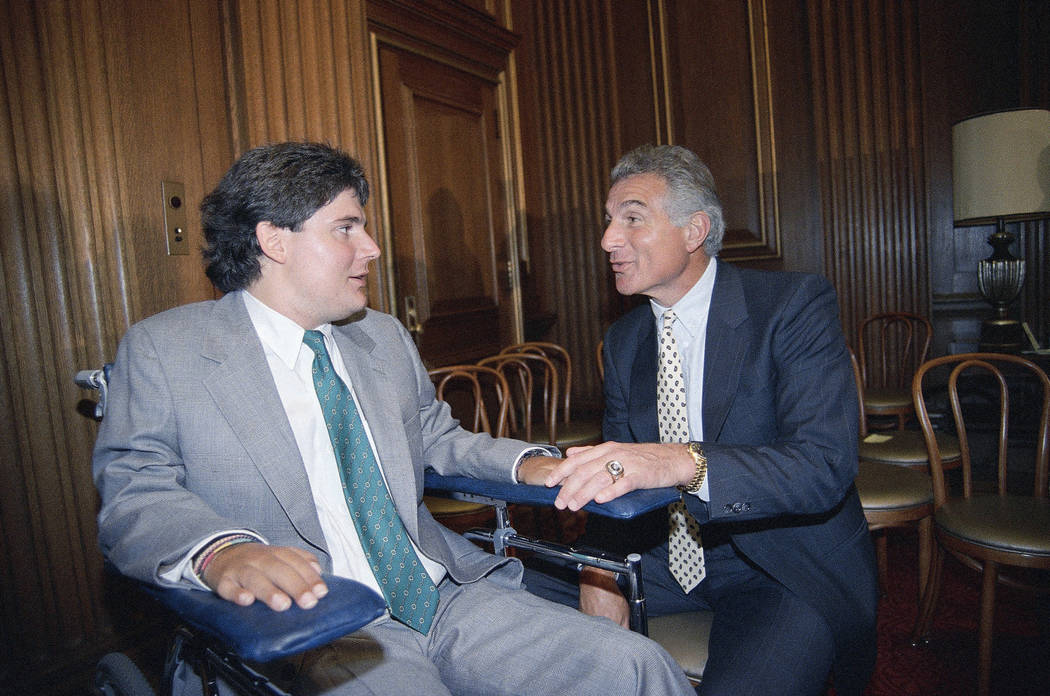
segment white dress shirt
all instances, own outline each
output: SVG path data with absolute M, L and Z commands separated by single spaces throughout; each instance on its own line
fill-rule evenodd
M 686 385 L 686 402 L 690 441 L 702 441 L 704 436 L 702 418 L 704 359 L 707 324 L 717 269 L 717 261 L 713 257 L 701 277 L 691 289 L 671 307 L 677 316 L 672 328 L 682 361 L 682 370 Z M 662 331 L 662 317 L 667 308 L 653 300 L 649 300 L 655 317 L 657 337 Z M 710 501 L 709 480 L 706 476 L 697 494 L 704 501 Z
M 342 484 L 335 455 L 312 380 L 313 351 L 303 343 L 305 330 L 290 319 L 270 308 L 246 291 L 240 291 L 248 314 L 259 337 L 306 470 L 319 520 L 332 561 L 333 574 L 356 580 L 382 594 L 362 548 L 360 539 L 342 494 Z M 252 530 L 231 528 L 203 539 L 176 563 L 161 569 L 160 576 L 172 582 L 182 580 L 202 589 L 210 589 L 193 573 L 192 561 L 197 552 L 219 537 L 234 533 L 244 533 L 258 538 L 261 543 L 269 543 Z M 325 344 L 336 372 L 347 386 L 355 401 L 360 406 L 333 336 L 331 324 L 316 328 L 325 336 Z M 443 579 L 447 571 L 441 564 L 427 557 L 410 539 L 414 549 L 436 585 Z M 512 476 L 516 484 L 518 466 L 528 455 L 559 455 L 555 447 L 526 447 L 513 463 Z M 359 406 L 359 412 L 373 448 L 376 461 L 380 463 L 366 416 Z
M 304 331 L 298 324 L 270 308 L 247 292 L 242 292 L 244 302 L 262 344 L 272 375 L 305 466 L 320 523 L 332 561 L 333 574 L 360 582 L 382 594 L 362 547 L 360 539 L 344 498 L 339 468 L 321 408 L 316 395 L 312 377 L 313 351 L 303 343 Z M 374 443 L 366 414 L 361 409 L 338 348 L 333 338 L 331 324 L 316 327 L 323 335 L 334 368 L 353 396 L 370 442 Z M 439 563 L 425 556 L 413 541 L 413 547 L 434 583 L 440 583 L 447 570 Z M 382 471 L 382 464 L 373 445 L 373 453 Z

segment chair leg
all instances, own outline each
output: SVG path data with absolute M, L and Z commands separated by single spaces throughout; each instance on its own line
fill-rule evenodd
M 876 558 L 877 564 L 878 578 L 881 595 L 885 596 L 888 591 L 888 568 L 887 535 L 885 530 L 880 530 L 875 533 Z
M 918 601 L 921 608 L 923 598 L 928 588 L 933 539 L 933 521 L 932 516 L 928 516 L 918 521 L 918 544 L 919 548 L 918 567 Z
M 933 544 L 931 563 L 928 573 L 926 588 L 911 639 L 912 646 L 925 641 L 932 624 L 932 620 L 938 597 L 939 592 L 944 553 L 938 544 Z
M 982 577 L 981 609 L 979 630 L 978 691 L 978 696 L 988 696 L 990 689 L 990 680 L 994 626 L 994 609 L 998 569 L 998 563 L 985 560 Z

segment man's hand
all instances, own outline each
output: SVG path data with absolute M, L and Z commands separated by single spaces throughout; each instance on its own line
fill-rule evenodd
M 517 478 L 519 483 L 532 485 L 545 485 L 547 478 L 557 465 L 564 460 L 555 457 L 538 455 L 533 455 L 522 460 L 517 472 Z
M 311 609 L 329 591 L 321 578 L 321 567 L 314 554 L 298 548 L 271 546 L 260 543 L 241 543 L 229 547 L 217 553 L 205 568 L 202 580 L 220 596 L 239 605 L 248 606 L 258 598 L 275 611 L 283 611 L 289 608 L 293 600 L 302 609 Z
M 568 448 L 565 460 L 554 460 L 556 464 L 544 482 L 548 487 L 563 486 L 555 501 L 556 508 L 577 511 L 593 499 L 597 503 L 605 503 L 633 490 L 657 488 L 689 484 L 695 474 L 695 463 L 684 443 L 625 443 L 607 442 L 599 445 Z M 606 468 L 606 463 L 615 460 L 622 464 L 624 473 L 616 482 Z
M 580 596 L 579 605 L 580 611 L 589 615 L 606 617 L 629 629 L 629 609 L 627 601 L 616 583 L 615 576 L 612 572 L 594 568 L 585 567 L 580 573 L 579 586 Z

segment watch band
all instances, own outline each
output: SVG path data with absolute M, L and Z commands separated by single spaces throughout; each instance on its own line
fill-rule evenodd
M 700 489 L 706 477 L 707 469 L 707 460 L 702 450 L 700 442 L 690 441 L 687 445 L 688 450 L 694 461 L 696 466 L 694 476 L 688 485 L 684 486 L 676 486 L 680 491 L 688 493 L 697 493 Z

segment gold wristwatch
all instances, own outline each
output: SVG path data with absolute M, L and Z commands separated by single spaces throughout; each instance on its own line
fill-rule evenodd
M 707 460 L 702 450 L 700 442 L 690 441 L 687 445 L 688 450 L 694 461 L 696 466 L 694 476 L 687 486 L 676 486 L 680 491 L 688 493 L 695 493 L 699 491 L 706 477 L 707 469 Z

